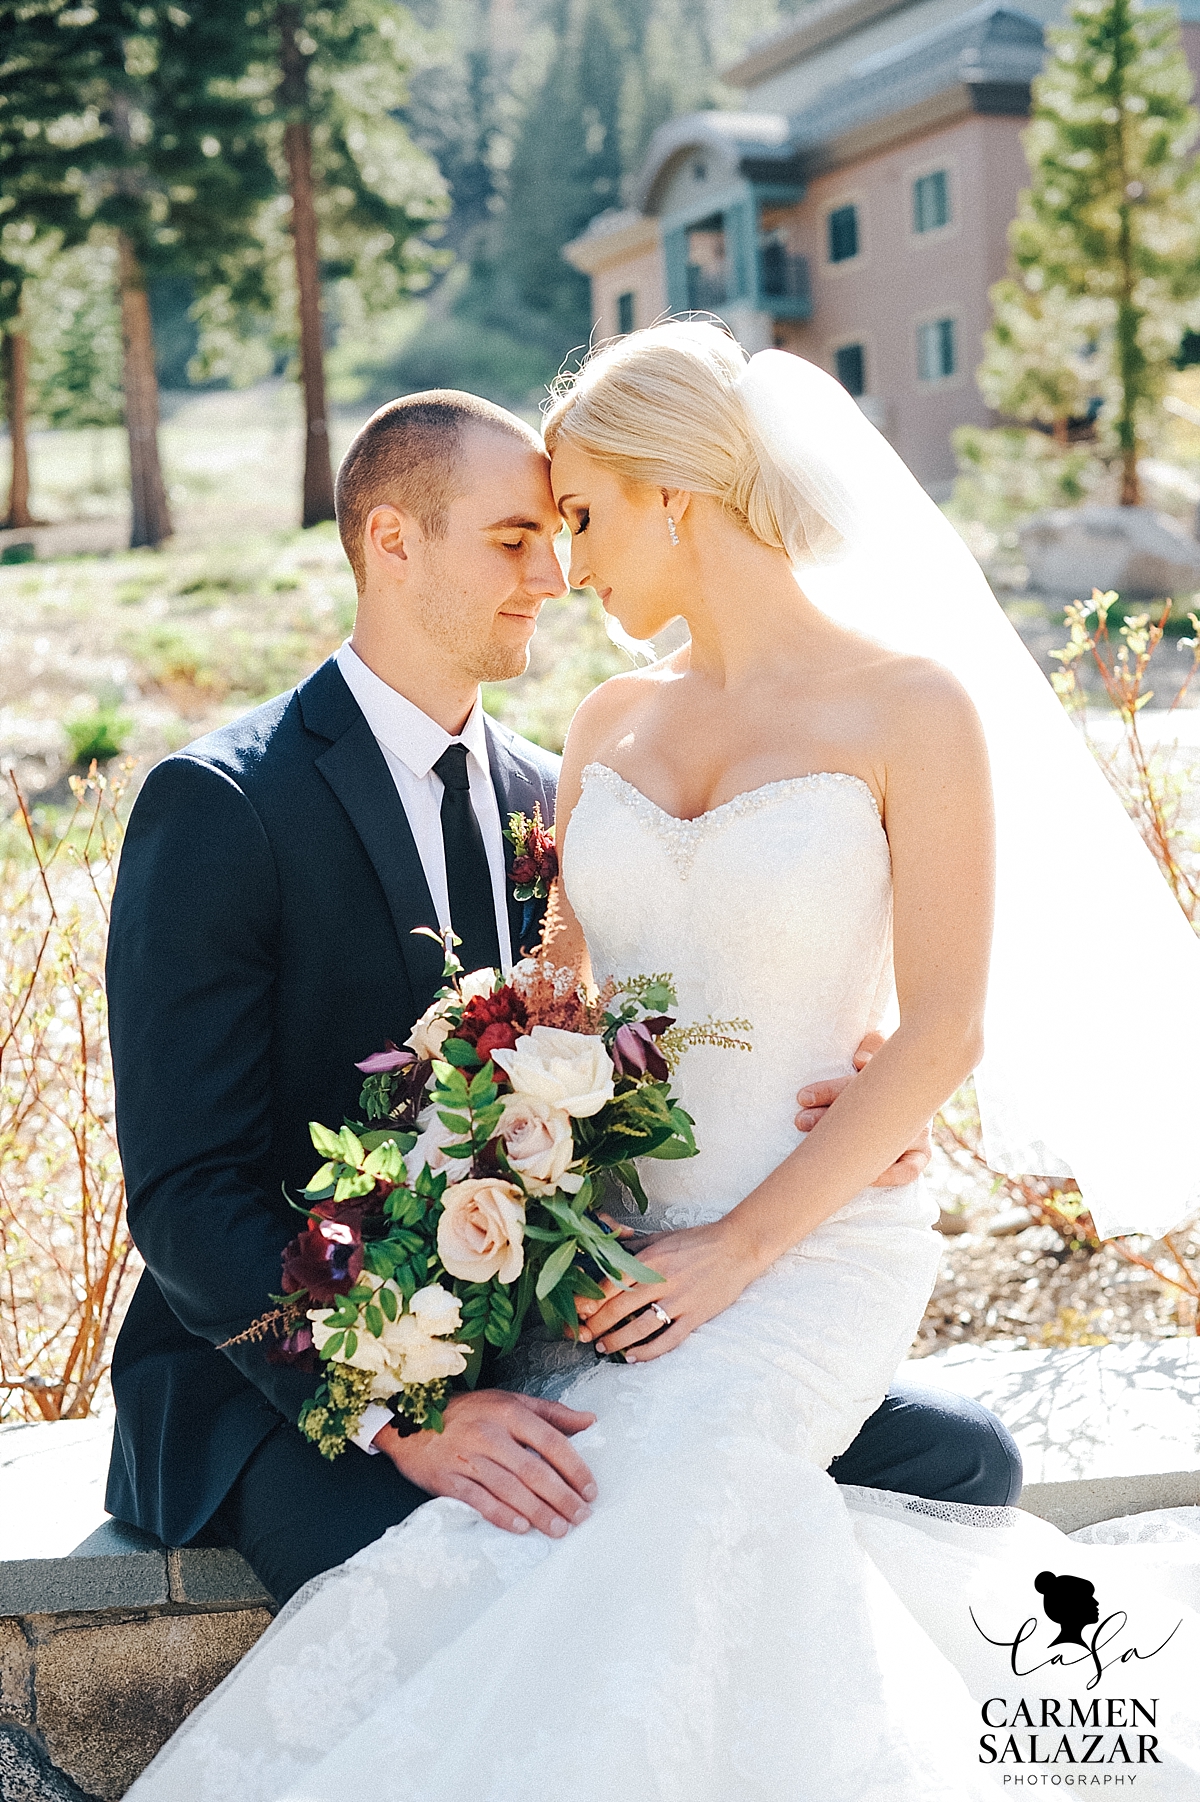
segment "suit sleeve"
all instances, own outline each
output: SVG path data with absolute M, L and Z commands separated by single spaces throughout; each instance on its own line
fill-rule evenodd
M 276 975 L 279 905 L 277 874 L 267 836 L 249 800 L 230 775 L 195 759 L 175 756 L 151 772 L 130 818 L 113 902 L 107 976 L 119 1146 L 125 1171 L 131 1234 L 170 1309 L 189 1332 L 217 1346 L 263 1312 L 280 1285 L 280 1253 L 293 1231 L 279 1218 L 278 1173 L 270 1171 L 272 993 Z M 267 1362 L 265 1345 L 243 1345 L 223 1352 L 284 1417 L 293 1420 L 318 1381 L 313 1374 Z

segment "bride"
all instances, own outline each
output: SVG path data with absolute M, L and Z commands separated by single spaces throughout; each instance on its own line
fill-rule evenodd
M 561 888 L 554 955 L 609 972 L 670 970 L 684 1018 L 748 1016 L 754 1052 L 692 1051 L 677 1079 L 702 1155 L 644 1167 L 655 1290 L 616 1291 L 592 1305 L 580 1348 L 528 1347 L 518 1381 L 596 1415 L 578 1441 L 600 1488 L 591 1519 L 563 1540 L 505 1534 L 458 1501 L 435 1500 L 302 1593 L 133 1786 L 134 1802 L 536 1801 L 577 1786 L 622 1802 L 968 1802 L 1012 1785 L 1124 1786 L 1165 1802 L 1200 1796 L 1200 1716 L 1191 1682 L 1200 1656 L 1200 1537 L 1194 1509 L 1133 1518 L 1067 1538 L 1032 1516 L 838 1487 L 825 1472 L 876 1406 L 913 1339 L 938 1265 L 933 1206 L 920 1187 L 869 1187 L 988 1050 L 978 1084 L 992 1161 L 1017 1170 L 1075 1171 L 1103 1231 L 1161 1230 L 1184 1212 L 1193 1178 L 1187 1132 L 1200 957 L 1150 861 L 948 525 L 837 384 L 800 359 L 769 351 L 750 360 L 715 326 L 671 323 L 605 347 L 561 384 L 545 421 L 555 495 L 572 535 L 572 581 L 593 586 L 624 633 L 645 641 L 682 614 L 691 643 L 588 697 L 571 727 L 560 791 Z M 1115 1024 L 1088 993 L 1060 1004 L 1063 938 L 1100 901 L 1152 939 L 1143 986 Z M 806 1139 L 791 1124 L 799 1082 L 850 1073 L 853 1048 L 898 1002 L 898 1026 Z

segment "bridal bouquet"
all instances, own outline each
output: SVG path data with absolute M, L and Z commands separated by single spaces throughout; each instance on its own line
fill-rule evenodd
M 487 1344 L 502 1352 L 513 1349 L 532 1306 L 556 1334 L 577 1328 L 576 1296 L 601 1297 L 600 1280 L 658 1282 L 657 1274 L 630 1254 L 597 1217 L 599 1173 L 610 1170 L 646 1210 L 634 1159 L 694 1157 L 693 1121 L 670 1093 L 670 1072 L 688 1046 L 704 1043 L 743 1048 L 741 1021 L 679 1027 L 669 1011 L 677 1003 L 669 976 L 637 976 L 587 996 L 572 972 L 528 958 L 505 981 L 489 968 L 466 974 L 448 952 L 443 987 L 402 1048 L 391 1044 L 361 1062 L 363 1123 L 309 1127 L 321 1163 L 303 1193 L 306 1226 L 285 1249 L 278 1309 L 255 1322 L 242 1339 L 281 1329 L 286 1336 L 273 1357 L 319 1365 L 325 1381 L 301 1414 L 300 1429 L 331 1459 L 342 1451 L 370 1401 L 382 1401 L 415 1426 L 439 1429 L 451 1384 L 475 1385 Z

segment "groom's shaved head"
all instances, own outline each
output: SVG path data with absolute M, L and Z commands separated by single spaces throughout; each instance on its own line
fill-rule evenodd
M 415 517 L 429 538 L 445 537 L 449 508 L 462 491 L 459 482 L 467 436 L 480 430 L 501 433 L 544 455 L 542 441 L 533 428 L 505 409 L 471 394 L 454 390 L 432 390 L 401 397 L 380 408 L 358 432 L 341 463 L 336 480 L 336 515 L 343 546 L 361 593 L 367 581 L 362 538 L 372 509 L 390 504 Z

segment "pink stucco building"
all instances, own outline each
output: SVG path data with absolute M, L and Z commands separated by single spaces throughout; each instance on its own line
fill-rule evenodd
M 1044 58 L 1043 26 L 1058 16 L 1058 0 L 1027 0 L 1029 10 L 951 0 L 815 0 L 785 28 L 757 47 L 726 76 L 744 94 L 744 110 L 700 112 L 672 121 L 655 134 L 627 209 L 600 214 L 564 254 L 590 277 L 597 336 L 629 331 L 667 312 L 710 309 L 724 318 L 749 350 L 775 345 L 797 351 L 838 375 L 933 493 L 946 494 L 955 470 L 949 435 L 957 425 L 990 420 L 973 379 L 989 314 L 988 290 L 1007 267 L 1007 228 L 1028 175 L 1019 139 L 1030 105 L 1030 85 Z M 1200 0 L 1183 0 L 1182 34 L 1193 70 L 1200 70 Z

